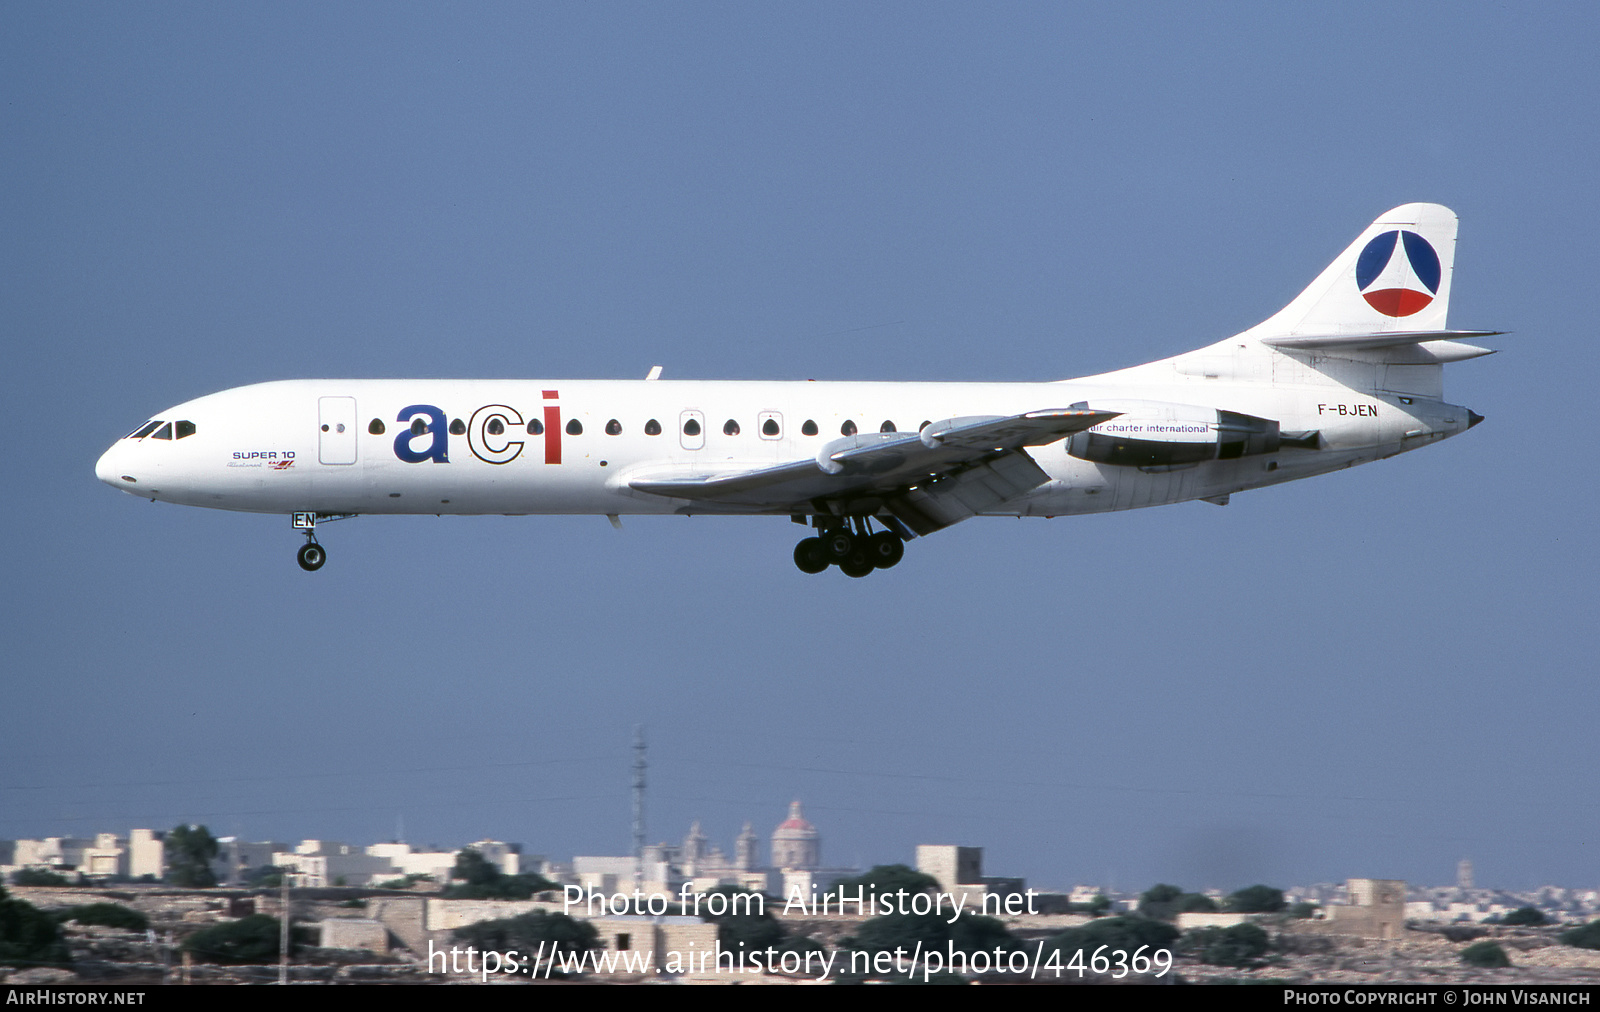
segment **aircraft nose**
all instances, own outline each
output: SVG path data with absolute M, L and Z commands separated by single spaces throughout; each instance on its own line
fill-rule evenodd
M 124 473 L 125 455 L 120 444 L 114 444 L 99 458 L 95 469 L 96 477 L 103 482 L 118 489 L 129 490 L 137 483 L 133 476 Z

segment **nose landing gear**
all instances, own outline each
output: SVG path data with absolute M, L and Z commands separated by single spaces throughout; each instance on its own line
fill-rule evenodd
M 291 516 L 293 528 L 304 532 L 307 542 L 297 550 L 297 562 L 302 569 L 308 572 L 315 572 L 325 564 L 327 557 L 326 549 L 318 543 L 315 533 L 317 523 L 351 518 L 357 514 L 318 514 L 314 512 L 296 512 Z
M 297 561 L 301 568 L 309 572 L 313 572 L 321 568 L 326 560 L 326 553 L 322 546 L 314 540 L 314 535 L 308 534 L 308 541 L 298 550 Z
M 831 565 L 837 565 L 844 574 L 853 578 L 862 578 L 876 569 L 887 569 L 897 564 L 904 556 L 904 536 L 893 529 L 872 533 L 869 518 L 856 516 L 853 520 L 855 531 L 846 526 L 852 521 L 836 521 L 822 527 L 818 536 L 804 539 L 796 546 L 794 553 L 795 563 L 800 570 L 809 574 L 821 573 Z

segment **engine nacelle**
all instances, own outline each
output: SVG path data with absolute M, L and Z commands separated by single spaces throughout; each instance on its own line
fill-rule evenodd
M 1069 437 L 1068 453 L 1076 458 L 1100 463 L 1145 468 L 1188 467 L 1202 462 L 1278 452 L 1282 442 L 1278 421 L 1235 412 L 1185 405 L 1148 402 L 1131 405 L 1116 418 Z M 1095 403 L 1096 408 L 1118 409 L 1119 405 Z

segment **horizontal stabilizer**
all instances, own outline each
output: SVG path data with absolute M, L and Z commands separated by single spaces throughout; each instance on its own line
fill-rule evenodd
M 1465 338 L 1482 338 L 1502 335 L 1503 331 L 1440 330 L 1335 334 L 1301 335 L 1262 338 L 1262 343 L 1273 347 L 1299 350 L 1344 349 L 1373 349 L 1436 341 L 1452 341 Z

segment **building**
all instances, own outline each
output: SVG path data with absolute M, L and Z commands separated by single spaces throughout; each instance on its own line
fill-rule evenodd
M 1317 923 L 1328 932 L 1381 939 L 1398 939 L 1406 924 L 1406 883 L 1402 880 L 1388 880 L 1353 878 L 1346 881 L 1347 904 L 1326 906 L 1327 920 Z
M 765 893 L 789 895 L 795 887 L 808 897 L 814 887 L 824 889 L 839 879 L 855 874 L 857 869 L 830 869 L 821 867 L 821 837 L 815 826 L 804 818 L 799 800 L 790 804 L 789 816 L 776 827 L 770 840 L 771 868 L 759 863 L 760 841 L 750 822 L 745 822 L 734 843 L 732 858 L 710 840 L 699 821 L 692 823 L 680 846 L 663 842 L 645 847 L 639 879 L 643 892 L 676 895 L 686 887 L 693 892 L 705 892 L 723 884 Z M 633 857 L 579 856 L 574 858 L 570 871 L 551 869 L 549 877 L 603 893 L 633 892 L 637 862 Z
M 771 842 L 771 866 L 777 870 L 811 871 L 821 868 L 821 846 L 820 835 L 814 826 L 802 814 L 800 801 L 796 800 L 790 804 L 788 817 L 775 828 Z
M 939 891 L 957 896 L 966 893 L 969 897 L 968 905 L 994 912 L 1016 912 L 1026 909 L 1025 879 L 984 876 L 982 872 L 982 848 L 947 845 L 918 845 L 916 849 L 916 870 L 935 878 Z

